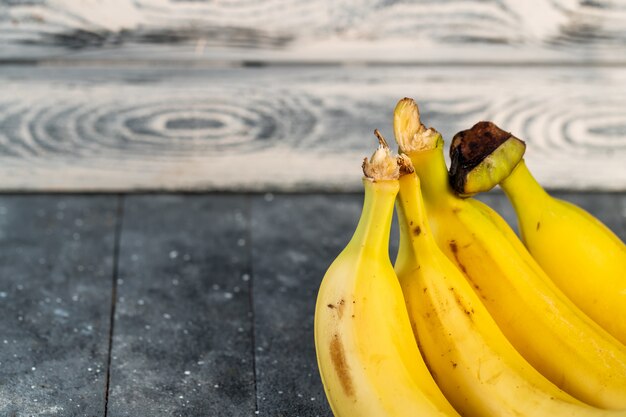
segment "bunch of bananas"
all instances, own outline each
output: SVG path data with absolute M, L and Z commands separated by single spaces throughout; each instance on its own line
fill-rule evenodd
M 626 312 L 626 246 L 602 224 L 581 209 L 550 197 L 532 178 L 523 161 L 525 143 L 491 124 L 481 123 L 455 136 L 451 149 L 452 165 L 449 174 L 444 160 L 442 136 L 434 129 L 423 126 L 416 103 L 405 97 L 394 110 L 394 132 L 401 154 L 394 156 L 378 131 L 380 147 L 363 163 L 365 196 L 362 213 L 354 236 L 326 272 L 319 291 L 315 315 L 315 341 L 319 370 L 330 405 L 336 417 L 387 416 L 626 416 Z M 500 182 L 518 213 L 523 244 L 504 220 L 488 206 L 467 196 L 491 188 Z M 390 263 L 388 248 L 394 205 L 400 222 L 400 244 L 395 266 Z

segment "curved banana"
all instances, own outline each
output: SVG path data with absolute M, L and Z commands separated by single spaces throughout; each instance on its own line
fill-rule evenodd
M 502 150 L 523 142 L 489 122 L 482 122 L 471 129 L 457 134 L 453 143 L 457 142 L 459 150 L 469 150 L 469 143 L 475 144 L 474 152 L 492 160 L 489 169 L 495 169 L 505 174 L 497 180 L 476 181 L 475 168 L 458 170 L 456 183 L 464 193 L 468 190 L 487 191 L 499 182 L 516 211 L 522 239 L 529 252 L 561 290 L 585 313 L 620 341 L 626 345 L 626 320 L 620 318 L 626 318 L 626 245 L 607 227 L 587 212 L 570 203 L 551 197 L 532 176 L 521 155 L 511 158 L 504 158 L 489 149 L 480 146 L 487 136 L 499 138 L 497 142 Z M 461 151 L 453 161 L 464 157 Z
M 396 267 L 396 272 L 400 281 L 413 327 L 422 353 L 439 386 L 456 409 L 465 417 L 492 416 L 504 417 L 583 416 L 626 416 L 626 411 L 604 410 L 592 407 L 575 399 L 551 383 L 530 365 L 515 349 L 506 338 L 461 272 L 438 248 L 428 224 L 417 177 L 414 173 L 401 176 L 397 208 L 400 227 L 400 245 Z
M 494 221 L 495 212 L 482 209 L 474 200 L 459 198 L 450 187 L 443 152 L 443 139 L 434 129 L 426 129 L 420 122 L 417 106 L 413 100 L 405 99 L 398 103 L 394 116 L 394 130 L 401 150 L 409 156 L 421 181 L 421 189 L 429 216 L 429 222 L 439 248 L 457 265 L 480 298 L 506 337 L 531 365 L 564 391 L 589 404 L 607 409 L 626 409 L 626 348 L 576 307 L 550 280 L 503 221 Z
M 389 259 L 388 245 L 394 202 L 399 188 L 397 163 L 387 147 L 381 146 L 369 162 L 364 162 L 364 177 L 365 196 L 362 214 L 353 237 L 325 274 L 317 298 L 314 327 L 316 351 L 320 373 L 328 400 L 336 417 L 459 416 L 440 391 L 422 360 L 413 335 L 400 286 Z

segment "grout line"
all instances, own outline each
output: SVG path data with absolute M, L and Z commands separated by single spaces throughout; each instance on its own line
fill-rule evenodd
M 108 413 L 108 406 L 110 386 L 110 376 L 112 353 L 113 339 L 115 319 L 117 294 L 117 287 L 121 233 L 124 211 L 125 196 L 122 194 L 118 194 L 117 203 L 113 254 L 112 287 L 110 317 L 109 338 L 108 343 L 107 366 L 106 373 L 105 394 L 104 417 L 107 417 Z
M 250 194 L 246 195 L 247 217 L 247 251 L 248 265 L 247 272 L 250 278 L 248 284 L 248 292 L 249 310 L 251 314 L 251 331 L 250 331 L 252 355 L 252 363 L 254 387 L 255 413 L 259 412 L 258 403 L 257 378 L 256 359 L 255 316 L 253 292 L 254 277 L 252 263 L 253 256 L 252 249 L 252 198 Z

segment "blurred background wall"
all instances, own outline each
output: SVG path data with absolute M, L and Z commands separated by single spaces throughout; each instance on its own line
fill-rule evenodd
M 251 0 L 0 0 L 0 190 L 53 191 L 213 190 L 256 191 L 347 191 L 360 189 L 360 160 L 375 148 L 374 127 L 392 139 L 391 116 L 396 100 L 407 95 L 420 102 L 424 123 L 440 130 L 449 144 L 452 134 L 481 120 L 492 120 L 528 142 L 527 161 L 541 182 L 552 188 L 626 190 L 626 0 L 592 0 L 345 1 Z

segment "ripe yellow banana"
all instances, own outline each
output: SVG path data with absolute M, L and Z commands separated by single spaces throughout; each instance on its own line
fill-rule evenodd
M 532 176 L 520 154 L 513 158 L 502 158 L 508 146 L 519 146 L 523 142 L 489 122 L 482 122 L 471 129 L 457 134 L 453 146 L 457 142 L 459 150 L 470 151 L 470 143 L 480 157 L 491 158 L 491 165 L 483 171 L 497 170 L 503 174 L 496 180 L 478 180 L 475 169 L 458 170 L 455 184 L 460 185 L 458 191 L 487 191 L 499 182 L 516 211 L 522 239 L 531 254 L 555 283 L 578 307 L 626 346 L 626 245 L 608 228 L 584 210 L 570 203 L 551 197 Z M 480 146 L 487 136 L 499 138 L 497 143 L 502 151 L 498 154 Z M 460 151 L 454 161 L 464 157 Z
M 397 208 L 400 227 L 400 246 L 395 269 L 401 284 L 412 325 L 422 353 L 439 386 L 456 409 L 465 417 L 582 416 L 626 416 L 626 411 L 604 410 L 592 407 L 575 399 L 551 383 L 530 365 L 515 349 L 506 338 L 461 272 L 438 248 L 429 226 L 417 176 L 412 173 L 401 177 Z
M 531 176 L 522 160 L 510 176 L 502 182 L 502 186 L 512 203 L 518 216 L 519 226 L 523 241 L 532 255 L 560 289 L 586 313 L 610 333 L 626 345 L 626 245 L 604 225 L 584 210 L 570 203 L 550 197 Z
M 399 102 L 394 112 L 394 131 L 401 150 L 409 156 L 421 181 L 421 187 L 432 231 L 439 248 L 458 266 L 507 338 L 529 363 L 560 388 L 582 401 L 601 408 L 626 409 L 626 348 L 583 313 L 553 284 L 520 243 L 512 243 L 515 237 L 503 220 L 494 222 L 496 214 L 471 199 L 462 199 L 455 195 L 448 182 L 448 175 L 443 154 L 443 139 L 434 129 L 427 129 L 420 123 L 418 107 L 412 99 L 404 99 Z
M 365 193 L 363 210 L 356 231 L 346 247 L 331 265 L 324 277 L 317 298 L 314 331 L 318 364 L 326 394 L 335 417 L 459 416 L 445 398 L 434 381 L 421 357 L 413 336 L 401 289 L 388 256 L 388 245 L 394 203 L 399 187 L 398 179 L 399 171 L 397 163 L 387 147 L 381 146 L 370 160 L 364 163 L 364 182 Z

